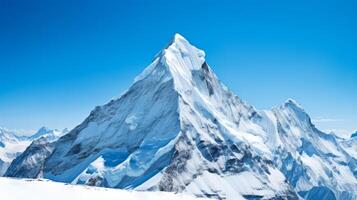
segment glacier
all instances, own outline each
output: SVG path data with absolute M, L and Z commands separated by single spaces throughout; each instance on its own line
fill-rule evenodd
M 14 160 L 5 174 L 13 177 L 44 178 L 67 183 L 145 191 L 162 191 L 182 193 L 203 197 L 220 199 L 357 199 L 357 177 L 356 138 L 345 140 L 321 131 L 313 124 L 309 115 L 295 100 L 289 99 L 280 106 L 269 110 L 258 110 L 235 95 L 220 81 L 206 61 L 205 52 L 190 44 L 183 36 L 176 34 L 166 48 L 159 52 L 150 65 L 135 79 L 133 84 L 124 94 L 102 106 L 97 106 L 84 121 L 68 133 L 56 140 L 49 141 L 45 139 L 33 142 L 24 153 Z

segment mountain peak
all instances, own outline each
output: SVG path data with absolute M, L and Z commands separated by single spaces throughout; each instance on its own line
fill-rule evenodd
M 353 134 L 352 132 L 351 138 L 357 138 L 357 132 L 356 130 Z
M 177 33 L 175 33 L 172 39 L 171 44 L 177 43 L 181 43 L 179 42 L 184 43 L 189 43 L 186 38 L 184 38 L 181 34 Z
M 40 128 L 34 135 L 42 135 L 47 133 L 51 131 L 53 131 L 47 127 L 44 126 Z
M 62 131 L 63 134 L 64 132 L 64 134 L 69 132 L 70 130 L 68 128 L 64 128 Z
M 48 133 L 52 131 L 52 132 L 54 131 L 44 126 L 42 127 L 34 134 L 29 137 L 31 139 L 35 139 L 39 138 Z
M 137 78 L 135 82 L 119 99 L 111 101 L 103 106 L 96 107 L 86 119 L 67 134 L 48 146 L 39 153 L 28 148 L 24 154 L 41 160 L 23 166 L 32 168 L 36 167 L 37 173 L 44 178 L 63 182 L 139 190 L 185 192 L 201 197 L 232 199 L 258 198 L 265 199 L 299 199 L 296 193 L 311 195 L 318 193 L 318 187 L 329 188 L 338 194 L 354 189 L 345 196 L 356 194 L 357 179 L 353 176 L 355 163 L 349 164 L 340 162 L 351 159 L 333 138 L 320 131 L 311 123 L 311 119 L 301 106 L 293 99 L 288 99 L 285 103 L 271 111 L 260 111 L 243 102 L 223 85 L 206 62 L 204 52 L 192 45 L 181 34 L 175 34 L 172 41 Z M 26 168 L 19 175 L 24 176 L 32 171 Z M 350 175 L 351 181 L 336 181 L 345 179 L 346 172 Z M 249 184 L 236 184 L 249 181 Z M 20 169 L 17 164 L 15 168 Z
M 300 122 L 304 121 L 309 123 L 307 124 L 311 124 L 311 120 L 310 116 L 306 112 L 302 106 L 293 99 L 290 98 L 286 100 L 282 106 L 280 106 L 280 109 L 284 111 L 288 111 L 288 113 L 294 113 L 295 117 L 296 115 L 296 120 L 300 121 Z
M 171 39 L 168 45 L 167 46 L 164 50 L 169 49 L 173 46 L 174 47 L 178 50 L 180 50 L 180 47 L 187 46 L 193 46 L 190 43 L 185 37 L 178 33 L 175 33 Z
M 51 130 L 47 127 L 44 126 L 40 128 L 37 132 L 38 133 L 42 132 L 40 133 L 42 133 L 50 131 Z
M 191 71 L 195 70 L 199 70 L 205 62 L 205 52 L 199 49 L 194 46 L 180 34 L 176 33 L 171 41 L 167 47 L 162 50 L 157 55 L 154 60 L 140 75 L 136 77 L 134 82 L 136 82 L 146 78 L 151 74 L 155 74 L 161 77 L 160 74 L 170 72 L 170 76 L 177 80 L 183 77 L 189 80 L 191 75 Z
M 193 70 L 197 70 L 201 68 L 203 63 L 205 62 L 205 52 L 202 50 L 197 48 L 193 45 L 180 34 L 176 33 L 174 36 L 172 41 L 168 47 L 164 51 L 162 55 L 164 63 L 173 73 L 180 73 L 184 72 L 186 73 Z
M 293 99 L 292 98 L 288 98 L 284 103 L 283 105 L 284 107 L 297 108 L 301 110 L 304 110 L 302 106 Z

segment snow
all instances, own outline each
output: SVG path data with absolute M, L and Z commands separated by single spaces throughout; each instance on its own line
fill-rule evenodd
M 23 152 L 26 148 L 31 142 L 32 141 L 20 141 L 16 142 L 4 142 L 5 145 L 4 146 L 6 147 L 0 148 L 0 159 L 6 162 L 11 162 L 19 153 Z
M 131 115 L 133 116 L 129 116 L 125 119 L 125 123 L 127 123 L 129 127 L 130 130 L 134 130 L 137 126 L 138 125 L 137 118 L 135 115 Z
M 159 61 L 159 57 L 158 57 L 156 58 L 155 58 L 151 65 L 150 65 L 146 68 L 145 69 L 143 72 L 134 79 L 134 82 L 137 82 L 145 78 L 153 72 L 155 68 Z
M 50 141 L 54 141 L 65 133 L 57 130 L 52 130 L 46 127 L 42 127 L 34 134 L 28 137 L 24 136 L 18 136 L 15 131 L 11 131 L 7 129 L 0 128 L 0 143 L 3 145 L 0 145 L 0 162 L 0 176 L 1 176 L 5 173 L 7 169 L 10 165 L 13 160 L 23 152 L 33 141 L 43 137 Z
M 63 129 L 63 131 L 60 131 L 56 129 L 52 130 L 46 127 L 41 127 L 37 132 L 29 137 L 28 140 L 33 140 L 37 139 L 41 137 L 51 137 L 52 139 L 53 140 L 58 138 L 68 132 L 68 129 Z
M 321 161 L 320 158 L 315 155 L 311 156 L 309 156 L 304 153 L 300 158 L 301 158 L 301 160 L 309 169 L 308 174 L 309 172 L 311 177 L 312 175 L 313 180 L 317 180 L 320 178 L 328 178 L 325 172 L 326 170 Z M 318 183 L 313 183 L 316 184 Z
M 349 138 L 351 139 L 341 141 L 342 146 L 344 150 L 354 158 L 357 160 L 357 137 L 352 137 L 354 138 Z
M 46 180 L 37 180 L 25 179 L 21 180 L 8 178 L 0 178 L 0 198 L 8 200 L 17 200 L 21 199 L 32 200 L 43 200 L 47 199 L 56 200 L 96 200 L 100 199 L 111 200 L 123 199 L 128 200 L 165 200 L 169 199 L 176 200 L 189 200 L 198 199 L 187 195 L 159 192 L 138 192 L 115 189 L 100 188 L 96 187 L 80 186 L 58 183 Z
M 294 99 L 289 99 L 280 106 L 269 110 L 258 110 L 241 100 L 223 85 L 206 62 L 204 51 L 192 46 L 182 35 L 176 34 L 171 43 L 156 56 L 154 60 L 135 80 L 132 86 L 118 98 L 95 108 L 84 122 L 56 142 L 56 148 L 43 166 L 45 178 L 64 182 L 141 190 L 161 190 L 179 192 L 201 196 L 234 199 L 253 197 L 298 199 L 295 192 L 306 192 L 329 188 L 339 198 L 344 192 L 349 194 L 352 200 L 357 192 L 357 179 L 354 170 L 357 165 L 355 160 L 356 150 L 355 140 L 340 142 L 332 135 L 325 134 L 317 129 L 304 109 Z
M 352 135 L 351 133 L 351 138 L 357 137 L 357 131 L 355 131 Z

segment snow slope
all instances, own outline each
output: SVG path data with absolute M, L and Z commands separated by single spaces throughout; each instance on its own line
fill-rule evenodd
M 347 152 L 353 157 L 357 160 L 357 137 L 352 137 L 349 139 L 340 141 L 342 145 L 342 146 L 346 152 Z M 356 172 L 357 174 L 357 170 L 356 168 Z
M 116 188 L 140 190 L 180 192 L 198 196 L 223 199 L 298 199 L 298 194 L 304 199 L 356 199 L 357 185 L 356 159 L 354 145 L 337 139 L 334 135 L 323 133 L 313 125 L 309 116 L 301 106 L 292 99 L 287 100 L 283 105 L 269 110 L 258 110 L 243 101 L 222 84 L 205 60 L 205 53 L 193 46 L 180 35 L 176 34 L 171 43 L 155 57 L 152 63 L 136 78 L 134 83 L 121 97 L 106 104 L 95 108 L 83 122 L 53 144 L 50 153 L 46 151 L 33 151 L 29 148 L 22 160 L 35 156 L 39 162 L 21 162 L 20 167 L 13 165 L 16 169 L 24 168 L 21 173 L 14 175 L 18 177 L 44 177 L 56 181 Z M 48 149 L 40 145 L 34 149 Z
M 163 192 L 138 192 L 113 189 L 109 189 L 93 187 L 78 186 L 59 183 L 46 180 L 40 180 L 22 179 L 22 180 L 7 178 L 0 178 L 0 195 L 1 199 L 12 200 L 18 200 L 22 199 L 31 200 L 49 200 L 47 199 L 56 200 L 99 200 L 97 199 L 114 200 L 122 199 L 129 200 L 177 200 L 192 200 L 196 198 L 187 195 L 167 193 Z

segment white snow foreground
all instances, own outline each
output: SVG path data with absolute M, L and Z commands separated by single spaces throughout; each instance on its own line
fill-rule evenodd
M 23 199 L 30 200 L 100 200 L 117 200 L 121 199 L 126 200 L 190 200 L 199 199 L 190 196 L 179 194 L 175 194 L 163 192 L 142 192 L 103 188 L 82 186 L 76 185 L 71 185 L 45 180 L 18 179 L 4 178 L 0 177 L 0 198 L 6 200 L 19 200 Z
M 202 197 L 221 199 L 297 199 L 301 197 L 307 199 L 339 199 L 348 200 L 357 199 L 357 161 L 353 142 L 343 143 L 331 135 L 319 131 L 312 123 L 310 118 L 301 106 L 291 99 L 287 100 L 284 104 L 271 110 L 260 111 L 244 102 L 221 83 L 205 60 L 205 53 L 193 46 L 181 36 L 176 34 L 172 42 L 156 56 L 153 62 L 136 78 L 134 83 L 120 98 L 111 101 L 105 105 L 96 107 L 85 121 L 54 143 L 37 144 L 27 149 L 7 171 L 8 176 L 33 178 L 42 177 L 61 182 L 117 188 L 140 190 L 180 192 Z

